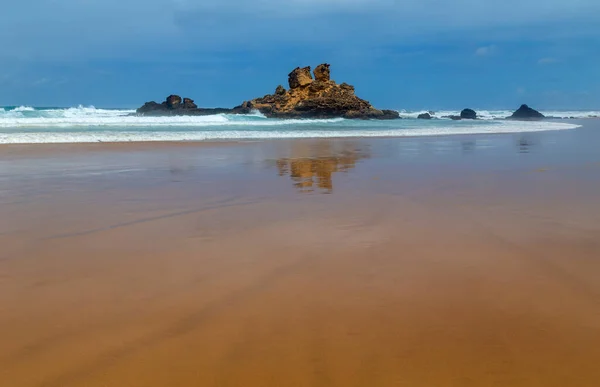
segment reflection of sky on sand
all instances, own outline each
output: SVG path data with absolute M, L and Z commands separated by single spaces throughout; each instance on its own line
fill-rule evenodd
M 294 186 L 301 192 L 312 192 L 331 193 L 333 189 L 333 182 L 334 174 L 338 172 L 347 172 L 355 167 L 358 161 L 371 157 L 367 147 L 358 145 L 358 143 L 350 142 L 320 141 L 292 144 L 289 152 L 291 156 L 278 158 L 275 162 L 279 176 L 289 176 L 293 182 Z

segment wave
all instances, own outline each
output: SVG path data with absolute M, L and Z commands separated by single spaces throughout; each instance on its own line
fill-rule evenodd
M 12 111 L 17 112 L 34 111 L 35 111 L 35 108 L 28 106 L 20 106 L 13 109 L 12 110 Z
M 0 127 L 59 127 L 97 126 L 101 127 L 110 126 L 136 127 L 145 126 L 151 127 L 176 126 L 237 125 L 243 123 L 247 125 L 274 125 L 338 122 L 334 120 L 268 120 L 259 112 L 243 115 L 186 116 L 164 117 L 146 117 L 132 115 L 136 111 L 132 109 L 100 109 L 93 106 L 81 106 L 66 108 L 36 108 L 29 106 L 7 107 L 0 108 Z M 600 111 L 542 111 L 547 117 L 556 118 L 585 118 L 600 117 Z M 503 119 L 511 115 L 513 111 L 503 110 L 477 110 L 478 116 L 483 120 L 496 120 Z M 459 115 L 460 111 L 443 110 L 431 112 L 434 118 L 443 119 L 448 116 Z M 406 119 L 416 119 L 423 111 L 413 111 L 399 110 L 400 116 Z
M 506 122 L 491 124 L 467 125 L 424 126 L 408 128 L 401 128 L 395 127 L 374 129 L 330 128 L 325 130 L 307 127 L 303 129 L 287 130 L 262 130 L 258 129 L 236 130 L 206 130 L 184 131 L 88 131 L 66 132 L 38 132 L 0 133 L 0 144 L 37 143 L 78 143 L 101 142 L 174 141 L 239 140 L 274 139 L 317 138 L 368 137 L 406 137 L 474 134 L 491 134 L 532 132 L 554 130 L 566 130 L 580 127 L 574 124 L 550 122 Z
M 47 128 L 108 127 L 193 127 L 239 125 L 252 126 L 270 126 L 320 124 L 342 122 L 343 118 L 327 119 L 292 119 L 286 120 L 268 119 L 258 111 L 243 115 L 232 115 L 222 114 L 203 116 L 177 116 L 157 117 L 132 115 L 136 110 L 124 110 L 98 109 L 92 106 L 87 107 L 79 106 L 80 107 L 63 109 L 53 108 L 37 109 L 25 107 L 15 108 L 10 110 L 0 111 L 0 128 Z

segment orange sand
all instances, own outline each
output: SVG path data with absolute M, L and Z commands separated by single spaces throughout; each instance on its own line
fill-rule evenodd
M 568 223 L 557 205 L 503 196 L 502 206 L 493 206 L 479 185 L 444 192 L 433 184 L 403 195 L 376 194 L 297 196 L 275 200 L 243 201 L 197 210 L 174 203 L 150 212 L 138 204 L 99 202 L 95 208 L 39 203 L 34 209 L 41 220 L 14 203 L 3 205 L 0 265 L 0 385 L 10 387 L 211 386 L 600 386 L 600 252 L 599 209 L 588 203 L 579 205 L 585 214 Z M 482 175 L 472 181 L 488 181 Z

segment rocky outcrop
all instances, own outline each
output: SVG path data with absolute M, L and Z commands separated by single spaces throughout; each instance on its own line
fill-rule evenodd
M 420 119 L 432 119 L 432 115 L 429 113 L 421 113 L 423 114 L 419 114 L 417 118 Z
M 330 64 L 320 64 L 314 71 L 314 80 L 310 72 L 310 67 L 296 68 L 288 75 L 289 91 L 278 87 L 274 94 L 244 102 L 237 108 L 257 110 L 268 117 L 283 118 L 332 118 L 339 117 L 357 119 L 392 119 L 399 118 L 398 112 L 390 110 L 378 110 L 367 101 L 356 96 L 354 87 L 346 83 L 338 84 L 330 78 Z
M 286 93 L 286 89 L 281 85 L 279 85 L 276 89 L 275 94 L 278 95 L 284 95 Z
M 315 80 L 319 81 L 324 82 L 330 81 L 330 65 L 326 63 L 318 66 L 314 69 Z
M 182 98 L 177 95 L 170 95 L 160 104 L 153 101 L 145 103 L 143 106 L 136 110 L 136 113 L 147 116 L 156 116 L 207 115 L 230 113 L 249 113 L 251 109 L 245 109 L 209 108 L 198 108 L 192 99 L 188 98 Z
M 539 120 L 545 118 L 543 114 L 531 108 L 524 103 L 520 108 L 515 111 L 508 119 L 519 120 Z
M 477 119 L 477 114 L 474 110 L 467 108 L 468 109 L 463 109 L 460 114 L 460 118 L 463 119 Z
M 310 67 L 298 67 L 288 74 L 289 90 L 279 85 L 273 94 L 247 101 L 232 109 L 217 108 L 213 109 L 198 108 L 192 99 L 171 95 L 162 103 L 148 102 L 137 110 L 136 114 L 157 116 L 182 115 L 205 115 L 225 113 L 232 114 L 247 114 L 254 110 L 258 110 L 267 117 L 282 118 L 335 118 L 339 117 L 357 119 L 395 119 L 400 118 L 398 112 L 391 110 L 378 110 L 367 101 L 356 96 L 354 86 L 344 83 L 338 84 L 330 78 L 330 65 L 325 63 L 315 67 L 313 80 Z
M 197 109 L 198 107 L 191 98 L 184 98 L 183 101 L 183 108 L 186 109 Z
M 302 68 L 298 67 L 291 72 L 288 76 L 288 82 L 290 89 L 293 89 L 308 85 L 313 82 L 311 74 L 311 70 L 310 66 Z
M 165 102 L 168 109 L 175 109 L 179 108 L 182 101 L 182 99 L 180 96 L 176 95 L 171 95 L 167 97 Z

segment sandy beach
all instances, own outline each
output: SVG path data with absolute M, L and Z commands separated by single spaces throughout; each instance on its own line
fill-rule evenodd
M 600 184 L 599 121 L 587 120 L 580 129 L 551 132 L 413 138 L 289 140 L 230 143 L 187 143 L 15 145 L 0 148 L 0 385 L 9 387 L 216 386 L 594 386 L 600 385 Z

